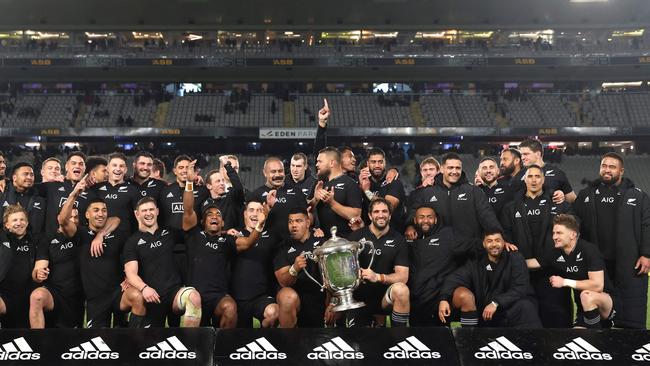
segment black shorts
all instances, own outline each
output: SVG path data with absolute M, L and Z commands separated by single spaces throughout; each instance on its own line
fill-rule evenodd
M 127 313 L 120 310 L 120 303 L 122 295 L 121 287 L 117 287 L 110 295 L 86 300 L 87 321 L 86 328 L 107 328 L 111 327 L 111 316 L 115 317 L 114 318 L 113 326 L 117 326 L 122 327 L 126 326 L 126 321 Z
M 616 298 L 613 294 L 609 294 L 612 301 L 612 308 L 607 318 L 601 318 L 600 327 L 606 329 L 611 328 L 615 326 L 616 304 Z M 573 326 L 576 327 L 581 327 L 588 328 L 588 326 L 584 320 L 584 313 L 578 310 Z
M 266 295 L 262 295 L 250 300 L 236 300 L 238 313 L 238 327 L 243 328 L 253 328 L 253 318 L 257 319 L 261 322 L 264 318 L 264 311 L 268 305 L 277 303 L 274 297 Z
M 364 302 L 366 306 L 362 308 L 364 312 L 366 312 L 372 315 L 390 315 L 391 309 L 382 309 L 382 302 L 390 286 L 381 284 L 375 284 L 369 283 L 361 286 L 354 294 L 355 300 Z
M 165 327 L 165 321 L 168 316 L 173 314 L 173 302 L 176 295 L 183 286 L 177 286 L 163 294 L 159 293 L 160 297 L 160 303 L 146 303 L 147 318 L 150 320 L 152 327 Z
M 300 300 L 300 309 L 297 316 L 297 326 L 303 328 L 322 328 L 324 325 L 325 299 L 324 293 L 316 293 L 318 294 L 308 293 L 299 294 Z
M 30 328 L 29 319 L 29 306 L 30 300 L 29 300 L 31 291 L 24 291 L 26 292 L 9 294 L 8 293 L 0 294 L 0 298 L 5 302 L 6 312 L 4 316 L 0 317 L 0 322 L 1 328 Z
M 46 327 L 65 328 L 82 328 L 83 324 L 83 294 L 66 294 L 58 289 L 44 286 L 44 288 L 48 290 L 52 296 L 54 304 L 53 311 L 45 313 L 45 321 Z
M 224 297 L 229 295 L 225 293 L 213 293 L 205 296 L 205 298 L 201 293 L 201 299 L 202 315 L 201 326 L 207 326 L 213 325 L 217 328 L 219 323 L 215 318 L 215 314 L 214 316 L 215 309 L 219 303 Z

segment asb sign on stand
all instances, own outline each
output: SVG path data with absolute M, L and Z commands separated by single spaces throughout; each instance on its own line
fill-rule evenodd
M 396 328 L 390 329 L 382 328 L 376 329 L 360 328 L 344 329 L 327 329 L 242 329 L 222 330 L 217 333 L 215 360 L 218 365 L 250 365 L 275 364 L 292 365 L 327 364 L 394 365 L 396 361 L 401 365 L 457 365 L 458 361 L 451 333 L 447 328 Z
M 646 331 L 622 330 L 603 330 L 599 331 L 566 329 L 546 329 L 530 330 L 498 328 L 486 329 L 477 329 L 460 328 L 452 330 L 462 365 L 518 365 L 522 364 L 541 365 L 623 365 L 650 364 L 650 333 Z
M 5 365 L 119 365 L 213 365 L 215 331 L 209 328 L 189 329 L 152 328 L 150 329 L 59 329 L 35 330 L 16 330 L 6 329 L 0 330 L 0 364 Z

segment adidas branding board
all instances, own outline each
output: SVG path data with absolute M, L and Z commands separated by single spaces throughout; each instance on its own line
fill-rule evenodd
M 612 356 L 610 354 L 602 352 L 579 336 L 556 350 L 558 351 L 552 354 L 554 358 L 560 360 L 612 360 Z
M 364 354 L 360 352 L 356 352 L 351 346 L 340 337 L 336 337 L 329 341 L 313 349 L 313 352 L 307 353 L 307 358 L 311 360 L 347 360 L 364 359 Z
M 5 343 L 0 346 L 0 361 L 34 360 L 40 360 L 41 354 L 33 351 L 33 350 L 27 342 L 24 337 L 19 337 L 10 342 Z
M 410 336 L 403 341 L 398 343 L 396 346 L 392 347 L 386 352 L 383 355 L 385 359 L 437 359 L 441 358 L 440 352 L 433 352 L 424 344 L 414 336 Z
M 66 360 L 112 360 L 119 359 L 119 353 L 113 352 L 101 337 L 94 337 L 90 341 L 82 343 L 78 346 L 70 348 L 69 352 L 66 352 L 61 355 L 61 359 Z
M 184 359 L 196 359 L 196 353 L 188 350 L 186 346 L 175 336 L 172 336 L 163 341 L 159 342 L 154 346 L 149 347 L 144 351 L 138 354 L 140 359 L 166 359 L 170 360 L 177 359 L 181 360 Z
M 475 358 L 480 359 L 497 360 L 495 359 L 512 360 L 529 360 L 533 359 L 533 355 L 529 352 L 524 352 L 518 347 L 505 337 L 503 336 L 497 338 L 486 346 L 482 347 L 474 354 Z
M 633 360 L 638 361 L 650 361 L 650 343 L 648 343 L 643 346 L 635 351 L 635 352 L 631 357 Z
M 260 337 L 233 352 L 228 356 L 232 360 L 283 360 L 287 358 L 286 353 L 280 352 L 264 337 Z

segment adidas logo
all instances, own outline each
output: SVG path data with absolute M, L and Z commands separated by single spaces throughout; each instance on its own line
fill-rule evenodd
M 436 196 L 432 196 L 430 200 L 430 202 L 437 202 L 437 198 Z
M 26 341 L 24 337 L 19 337 L 10 342 L 8 342 L 0 346 L 0 361 L 5 361 L 9 360 L 13 361 L 20 360 L 40 360 L 40 353 L 34 352 Z
M 556 262 L 566 262 L 562 255 L 561 255 L 557 258 Z
M 196 359 L 196 353 L 188 350 L 185 346 L 176 336 L 172 336 L 154 346 L 149 347 L 138 355 L 140 359 Z
M 65 188 L 64 187 L 60 187 L 59 189 L 58 187 L 58 191 L 64 192 L 65 190 Z
M 287 357 L 286 353 L 280 352 L 265 338 L 261 337 L 252 342 L 249 343 L 244 347 L 239 348 L 228 356 L 232 360 L 283 360 Z
M 288 253 L 292 253 L 296 251 L 297 250 L 293 247 L 292 247 L 286 252 Z
M 403 341 L 398 343 L 396 346 L 392 347 L 386 352 L 383 355 L 385 359 L 439 359 L 441 356 L 439 352 L 433 352 L 418 339 L 414 336 L 410 336 Z
M 172 192 L 169 192 L 167 196 L 165 197 L 168 198 L 173 198 L 174 196 Z
M 107 191 L 107 187 L 105 186 L 101 186 L 99 189 L 99 190 L 106 191 Z
M 2 242 L 3 245 L 8 248 L 11 248 L 10 242 Z
M 515 218 L 521 218 L 522 217 L 520 213 L 520 212 L 517 211 L 515 214 Z
M 650 343 L 648 343 L 635 351 L 635 352 L 631 357 L 633 360 L 638 361 L 650 361 Z
M 52 244 L 58 244 L 59 243 L 58 238 L 57 240 L 56 238 L 52 240 L 51 243 Z
M 3 204 L 3 207 L 5 207 L 9 206 L 9 204 L 6 200 Z
M 364 354 L 356 351 L 340 337 L 336 337 L 331 340 L 313 349 L 313 352 L 307 353 L 307 358 L 311 360 L 345 360 L 364 359 Z
M 479 351 L 474 354 L 475 358 L 480 359 L 488 359 L 492 360 L 496 359 L 513 360 L 530 360 L 534 358 L 530 352 L 524 352 L 505 337 L 503 336 L 497 338 L 486 346 L 479 349 Z
M 612 360 L 612 356 L 607 353 L 603 353 L 595 347 L 580 337 L 577 337 L 562 347 L 558 348 L 557 352 L 553 353 L 553 358 L 560 360 Z
M 590 200 L 588 196 L 587 196 L 584 201 L 586 203 L 590 202 Z
M 76 347 L 70 348 L 70 351 L 62 354 L 60 359 L 67 360 L 112 360 L 119 359 L 119 353 L 110 351 L 111 350 L 101 337 L 96 337 L 88 341 L 83 343 Z
M 487 271 L 493 271 L 492 266 L 491 268 L 491 264 L 489 264 L 485 267 Z
M 146 244 L 146 240 L 145 242 L 141 237 L 137 243 L 137 245 L 141 245 Z

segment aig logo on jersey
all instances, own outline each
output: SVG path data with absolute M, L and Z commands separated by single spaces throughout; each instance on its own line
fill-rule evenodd
M 164 359 L 172 360 L 179 359 L 196 359 L 196 353 L 188 350 L 186 346 L 175 336 L 172 336 L 161 342 L 159 342 L 155 345 L 147 348 L 146 351 L 139 353 L 139 359 L 151 359 L 155 360 Z
M 80 345 L 72 348 L 68 352 L 61 354 L 61 359 L 66 360 L 112 360 L 119 359 L 119 353 L 113 352 L 101 337 L 94 337 L 90 341 L 81 343 Z
M 172 205 L 172 213 L 183 213 L 184 211 L 182 202 L 173 202 Z
M 597 360 L 601 361 L 606 360 L 612 360 L 612 356 L 608 353 L 604 353 L 580 337 L 577 337 L 556 350 L 558 351 L 552 354 L 554 358 L 560 360 Z
M 439 359 L 441 356 L 439 352 L 433 352 L 418 339 L 414 336 L 410 336 L 403 341 L 398 343 L 396 346 L 392 347 L 388 351 L 383 354 L 384 358 L 389 359 Z
M 512 360 L 529 360 L 533 359 L 533 355 L 529 352 L 524 352 L 518 347 L 505 337 L 502 336 L 497 338 L 486 346 L 479 349 L 479 351 L 474 354 L 475 358 L 480 359 L 497 360 L 495 359 Z
M 347 360 L 364 359 L 364 354 L 360 352 L 356 352 L 351 346 L 340 337 L 336 337 L 331 340 L 313 349 L 313 352 L 308 353 L 307 358 L 311 360 Z

